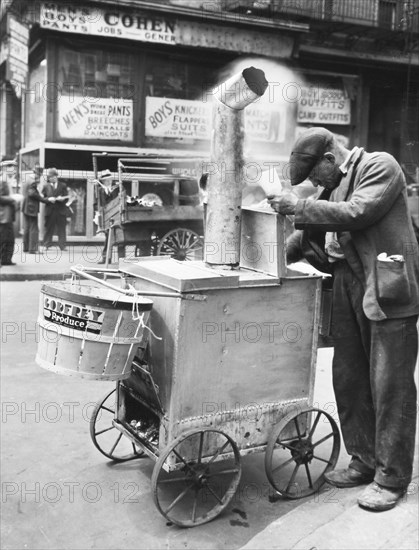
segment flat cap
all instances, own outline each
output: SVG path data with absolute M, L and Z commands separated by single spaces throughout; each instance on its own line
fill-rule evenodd
M 306 179 L 316 164 L 324 155 L 329 150 L 334 138 L 333 133 L 322 127 L 314 127 L 305 131 L 299 136 L 294 145 L 290 158 L 290 173 L 291 185 L 298 185 Z

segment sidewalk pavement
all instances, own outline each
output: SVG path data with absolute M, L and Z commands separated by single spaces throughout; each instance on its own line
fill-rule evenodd
M 15 246 L 15 251 L 12 260 L 16 265 L 10 266 L 1 266 L 0 271 L 0 281 L 50 280 L 60 280 L 71 274 L 70 269 L 72 266 L 81 265 L 91 267 L 101 267 L 96 263 L 101 259 L 103 244 L 68 244 L 65 250 L 61 251 L 58 246 L 54 245 L 48 249 L 40 246 L 40 252 L 36 254 L 30 254 L 23 252 L 22 239 L 16 239 Z M 109 267 L 118 267 L 117 251 L 115 247 L 113 254 L 113 263 Z
M 269 525 L 249 541 L 241 550 L 365 550 L 391 549 L 410 550 L 418 550 L 418 514 L 417 473 L 408 493 L 394 509 L 384 512 L 371 512 L 361 509 L 357 504 L 357 498 L 365 488 L 338 489 L 326 486 L 316 495 Z
M 318 494 L 301 500 L 301 504 L 290 512 L 273 522 L 249 541 L 241 550 L 289 550 L 293 549 L 328 550 L 343 550 L 356 549 L 369 550 L 386 549 L 419 550 L 418 537 L 418 456 L 416 448 L 413 479 L 408 493 L 394 509 L 386 512 L 375 513 L 362 510 L 357 504 L 357 498 L 364 488 L 338 489 L 325 485 Z M 96 267 L 102 251 L 102 245 L 68 245 L 66 250 L 62 251 L 55 246 L 36 255 L 23 253 L 21 240 L 17 240 L 13 260 L 17 264 L 13 266 L 2 266 L 0 270 L 0 281 L 51 280 L 59 280 L 71 274 L 70 267 L 77 265 Z M 317 386 L 322 393 L 327 391 L 332 396 L 330 376 L 326 379 L 318 380 Z M 342 448 L 338 468 L 347 466 L 348 457 Z M 330 354 L 330 362 L 332 350 L 328 348 L 318 352 Z M 114 254 L 115 262 L 108 267 L 118 267 L 115 249 Z M 126 261 L 132 261 L 128 254 Z
M 371 512 L 358 507 L 357 499 L 364 490 L 365 486 L 346 489 L 339 489 L 326 484 L 314 495 L 301 499 L 301 504 L 272 522 L 244 545 L 240 550 L 371 550 L 386 549 L 417 550 L 419 546 L 418 446 L 416 446 L 412 481 L 409 486 L 408 492 L 401 500 L 394 509 L 384 512 Z M 314 403 L 323 404 L 319 407 L 331 413 L 337 421 L 336 406 L 333 394 L 331 366 L 333 354 L 333 348 L 322 348 L 318 350 L 314 398 Z M 348 465 L 349 459 L 342 441 L 340 453 L 336 468 L 343 468 Z M 416 374 L 416 386 L 418 383 L 418 368 Z

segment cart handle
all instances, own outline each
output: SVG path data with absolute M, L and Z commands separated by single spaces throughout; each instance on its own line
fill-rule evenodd
M 74 266 L 70 268 L 71 272 L 75 274 L 98 283 L 111 289 L 129 296 L 133 297 L 133 291 L 128 289 L 123 289 L 96 277 L 90 274 L 85 270 L 84 266 L 80 266 L 74 267 Z M 182 297 L 177 293 L 153 292 L 145 291 L 137 293 L 143 296 L 157 296 L 178 298 Z M 107 270 L 108 273 L 111 270 Z M 114 272 L 118 272 L 115 269 Z

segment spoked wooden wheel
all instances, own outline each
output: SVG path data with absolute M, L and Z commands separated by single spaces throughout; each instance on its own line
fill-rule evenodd
M 186 433 L 178 438 L 162 452 L 154 468 L 152 477 L 153 495 L 155 503 L 160 513 L 172 523 L 185 527 L 190 527 L 207 523 L 219 515 L 227 506 L 233 497 L 240 481 L 241 473 L 240 454 L 236 444 L 229 436 L 218 430 L 210 429 L 197 429 Z M 176 460 L 177 464 L 175 472 L 168 473 L 162 468 L 168 458 Z
M 291 499 L 295 499 L 310 495 L 317 491 L 324 482 L 324 474 L 336 465 L 340 449 L 340 437 L 338 427 L 330 415 L 320 409 L 312 408 L 311 409 L 299 410 L 294 411 L 282 419 L 274 428 L 268 442 L 265 458 L 265 466 L 266 474 L 271 484 L 280 495 Z
M 179 228 L 170 231 L 161 238 L 157 250 L 157 255 L 166 255 L 181 261 L 190 260 L 200 260 L 202 256 L 203 243 L 201 237 L 195 232 L 189 229 L 183 228 Z
M 122 434 L 113 424 L 113 420 L 115 416 L 116 404 L 116 389 L 114 389 L 104 397 L 105 398 L 97 402 L 93 411 L 90 421 L 90 434 L 95 446 L 102 454 L 116 462 L 121 462 L 139 458 L 144 455 L 143 451 L 137 449 L 130 439 Z

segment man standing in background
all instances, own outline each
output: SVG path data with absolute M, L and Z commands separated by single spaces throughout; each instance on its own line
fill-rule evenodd
M 8 179 L 16 174 L 16 163 L 13 161 L 5 161 L 0 164 L 0 266 L 6 266 L 15 265 L 12 261 L 15 240 L 13 223 L 15 219 L 16 202 L 11 195 L 11 191 Z
M 63 183 L 58 181 L 58 170 L 55 168 L 49 168 L 47 171 L 47 182 L 41 191 L 44 198 L 49 199 L 46 205 L 45 214 L 45 226 L 44 245 L 46 249 L 52 246 L 53 235 L 57 233 L 58 239 L 58 246 L 63 251 L 66 247 L 66 224 L 67 208 L 66 203 L 68 198 L 68 191 L 67 186 Z
M 32 254 L 38 253 L 39 237 L 38 218 L 40 201 L 47 204 L 52 203 L 52 198 L 48 199 L 44 198 L 39 192 L 38 187 L 43 170 L 38 164 L 33 170 L 33 174 L 29 174 L 24 191 L 24 199 L 22 207 L 24 222 L 23 245 L 23 251 Z

